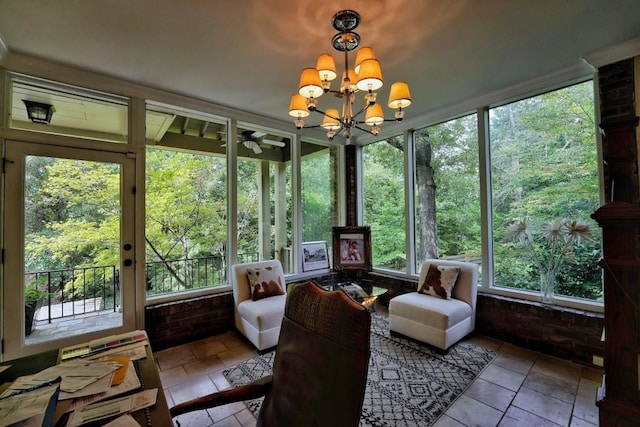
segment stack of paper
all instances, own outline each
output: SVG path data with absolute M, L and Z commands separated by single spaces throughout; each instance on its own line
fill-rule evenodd
M 58 415 L 66 410 L 69 415 L 67 426 L 76 426 L 100 420 L 112 419 L 155 404 L 157 396 L 157 389 L 145 390 L 131 395 L 124 395 L 140 389 L 141 385 L 133 361 L 146 357 L 147 337 L 145 331 L 135 331 L 130 333 L 109 337 L 61 350 L 62 363 L 43 370 L 35 374 L 17 378 L 0 396 L 0 427 L 17 423 L 26 426 L 53 425 L 57 401 L 65 401 L 64 407 L 60 407 Z M 119 417 L 111 422 L 116 426 L 125 426 L 138 425 L 132 417 Z M 51 421 L 44 421 L 49 413 Z

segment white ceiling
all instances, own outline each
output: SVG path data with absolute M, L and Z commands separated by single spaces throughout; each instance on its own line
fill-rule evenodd
M 419 117 L 541 77 L 568 69 L 590 69 L 582 58 L 592 53 L 640 37 L 640 0 L 336 0 L 332 1 L 286 0 L 111 0 L 89 1 L 65 0 L 0 0 L 0 36 L 9 52 L 31 55 L 193 97 L 287 122 L 292 121 L 287 113 L 290 96 L 296 91 L 300 72 L 304 67 L 314 66 L 317 55 L 323 52 L 334 53 L 340 70 L 341 56 L 331 48 L 331 16 L 340 9 L 354 9 L 362 15 L 361 25 L 355 30 L 362 37 L 361 46 L 373 46 L 381 63 L 385 84 L 378 95 L 384 106 L 391 81 L 402 80 L 409 82 L 414 102 L 406 111 L 406 117 Z M 322 108 L 335 100 L 319 99 Z

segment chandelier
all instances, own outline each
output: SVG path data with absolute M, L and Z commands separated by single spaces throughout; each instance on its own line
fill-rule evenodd
M 394 119 L 385 119 L 382 107 L 376 100 L 376 91 L 383 86 L 382 71 L 371 47 L 362 47 L 357 50 L 353 68 L 350 68 L 348 53 L 356 49 L 360 42 L 360 35 L 352 31 L 360 24 L 360 15 L 352 10 L 344 10 L 336 13 L 332 19 L 332 25 L 339 32 L 332 37 L 332 45 L 334 49 L 344 53 L 344 69 L 338 90 L 331 89 L 331 82 L 338 76 L 334 58 L 329 52 L 319 55 L 315 68 L 304 68 L 301 74 L 298 92 L 292 96 L 288 115 L 295 117 L 294 123 L 297 129 L 321 127 L 327 130 L 327 136 L 330 140 L 341 131 L 349 144 L 354 128 L 377 136 L 380 131 L 380 125 L 386 121 L 402 121 L 404 114 L 403 109 L 409 106 L 412 102 L 407 82 L 396 82 L 392 84 L 388 100 L 388 107 L 395 110 Z M 337 109 L 329 108 L 324 111 L 318 108 L 318 98 L 325 93 L 329 93 L 343 100 L 341 114 Z M 320 125 L 306 126 L 303 120 L 311 111 L 323 114 L 323 120 Z M 354 114 L 354 103 L 357 92 L 364 92 L 364 103 L 362 108 Z M 364 120 L 358 118 L 364 113 Z

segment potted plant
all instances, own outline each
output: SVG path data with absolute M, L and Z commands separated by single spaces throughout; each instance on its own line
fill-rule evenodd
M 580 221 L 561 218 L 542 223 L 539 229 L 533 228 L 526 219 L 517 220 L 507 228 L 505 239 L 517 242 L 526 250 L 527 254 L 538 269 L 543 302 L 548 303 L 552 302 L 557 275 L 561 267 L 565 261 L 577 263 L 574 256 L 575 247 L 580 245 L 582 241 L 591 239 L 591 231 L 589 225 Z
M 24 294 L 25 300 L 25 335 L 31 334 L 33 327 L 33 321 L 35 314 L 41 306 L 44 300 L 49 294 L 46 292 L 39 290 L 35 283 L 31 283 L 26 286 Z

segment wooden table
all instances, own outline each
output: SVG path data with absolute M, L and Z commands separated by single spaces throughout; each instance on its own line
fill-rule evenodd
M 131 414 L 141 426 L 173 426 L 173 424 L 151 349 L 148 344 L 146 348 L 147 357 L 134 362 L 143 389 L 158 389 L 156 404 L 149 408 L 137 411 Z M 0 373 L 0 384 L 9 384 L 20 376 L 33 374 L 59 363 L 59 351 L 56 349 L 0 363 L 0 366 L 11 365 L 8 369 Z M 63 426 L 66 422 L 66 417 L 62 417 L 64 410 L 69 404 L 62 401 L 58 404 L 59 409 L 56 413 L 57 425 Z

